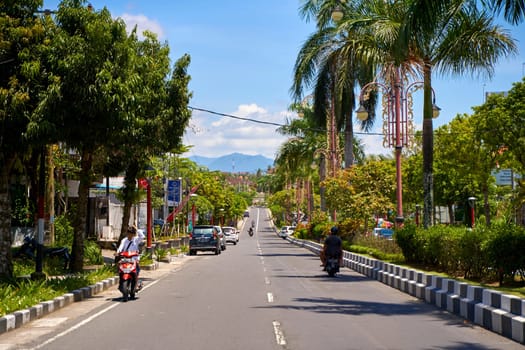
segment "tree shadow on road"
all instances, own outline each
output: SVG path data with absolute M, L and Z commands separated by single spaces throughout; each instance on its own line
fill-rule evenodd
M 298 298 L 292 299 L 291 304 L 286 304 L 257 307 L 264 309 L 281 309 L 303 311 L 309 311 L 323 314 L 360 315 L 372 314 L 384 316 L 400 316 L 422 314 L 427 314 L 445 321 L 448 325 L 452 325 L 460 327 L 472 328 L 474 325 L 454 315 L 418 300 L 409 301 L 400 303 L 392 303 L 376 301 L 368 301 L 348 299 L 341 299 L 322 297 L 316 298 Z

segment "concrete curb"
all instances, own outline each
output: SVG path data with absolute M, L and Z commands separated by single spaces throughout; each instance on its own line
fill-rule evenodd
M 447 278 L 433 275 L 370 258 L 357 254 L 345 251 L 343 261 L 344 266 L 413 296 L 446 311 L 459 316 L 469 321 L 525 345 L 525 300 L 519 297 L 503 294 L 499 292 Z M 314 242 L 288 237 L 289 241 L 307 249 L 318 255 L 322 249 L 322 245 Z
M 118 277 L 112 277 L 95 284 L 71 292 L 55 298 L 49 301 L 44 301 L 27 309 L 17 311 L 11 314 L 0 317 L 0 335 L 7 332 L 20 327 L 30 322 L 47 315 L 57 310 L 67 306 L 75 302 L 78 302 L 89 298 L 117 284 L 118 284 Z

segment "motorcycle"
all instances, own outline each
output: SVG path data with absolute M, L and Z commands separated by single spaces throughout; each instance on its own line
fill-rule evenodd
M 251 227 L 250 226 L 248 233 L 250 236 L 253 236 L 254 232 L 253 228 Z
M 332 256 L 327 258 L 324 270 L 327 272 L 330 277 L 334 277 L 337 272 L 338 274 L 339 270 L 339 258 L 335 256 Z
M 119 253 L 118 258 L 119 284 L 119 289 L 123 296 L 123 301 L 126 302 L 130 299 L 132 300 L 135 299 L 136 288 L 138 283 L 137 272 L 137 261 L 136 257 L 140 254 L 137 252 L 129 252 L 126 251 Z M 140 283 L 139 288 L 140 290 Z
M 43 247 L 42 253 L 44 258 L 57 258 L 63 260 L 63 269 L 67 270 L 69 266 L 71 258 L 67 247 Z M 19 249 L 13 256 L 14 258 L 21 257 L 26 257 L 30 259 L 36 259 L 37 255 L 37 250 L 38 244 L 36 239 L 28 236 L 26 236 L 23 241 L 23 245 Z

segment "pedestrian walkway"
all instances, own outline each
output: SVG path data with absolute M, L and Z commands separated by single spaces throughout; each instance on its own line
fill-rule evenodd
M 30 322 L 41 318 L 76 302 L 84 301 L 108 290 L 117 288 L 118 284 L 118 278 L 116 270 L 115 276 L 92 285 L 65 294 L 52 300 L 42 302 L 35 306 L 0 317 L 0 335 L 18 328 L 22 327 Z M 140 278 L 145 281 L 145 285 L 159 279 L 163 276 L 179 266 L 183 264 L 191 258 L 185 255 L 181 255 L 176 257 L 171 257 L 170 262 L 158 262 L 152 266 L 141 266 Z M 112 263 L 114 259 L 115 250 L 102 249 L 102 253 L 105 263 Z

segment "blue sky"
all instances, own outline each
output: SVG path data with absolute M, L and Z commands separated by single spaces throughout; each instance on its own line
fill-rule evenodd
M 192 57 L 188 72 L 191 76 L 190 89 L 193 93 L 190 106 L 236 116 L 282 124 L 289 118 L 295 115 L 287 110 L 291 102 L 289 90 L 291 85 L 293 68 L 297 54 L 302 44 L 315 29 L 313 23 L 306 23 L 299 15 L 300 0 L 127 0 L 94 0 L 90 2 L 97 11 L 106 6 L 113 16 L 123 18 L 131 29 L 136 24 L 140 30 L 148 29 L 158 34 L 160 42 L 166 42 L 170 47 L 172 62 L 187 52 Z M 272 159 L 285 138 L 275 132 L 276 127 L 212 115 L 204 112 L 194 111 L 190 125 L 184 137 L 184 143 L 193 147 L 189 155 L 196 155 L 214 157 L 236 152 L 255 155 L 261 154 Z M 521 80 L 525 69 L 525 23 L 515 27 L 500 22 L 518 40 L 519 54 L 513 57 L 501 59 L 497 66 L 492 80 L 468 76 L 464 77 L 432 77 L 437 103 L 442 110 L 440 117 L 434 121 L 434 128 L 447 123 L 459 113 L 471 113 L 472 106 L 483 104 L 484 92 L 509 90 L 514 82 Z M 391 151 L 382 148 L 382 135 L 362 136 L 367 153 L 387 153 Z M 414 113 L 415 128 L 421 128 L 421 109 L 416 102 Z M 44 0 L 44 9 L 56 9 L 59 0 Z M 381 122 L 377 122 L 374 133 L 380 133 Z

